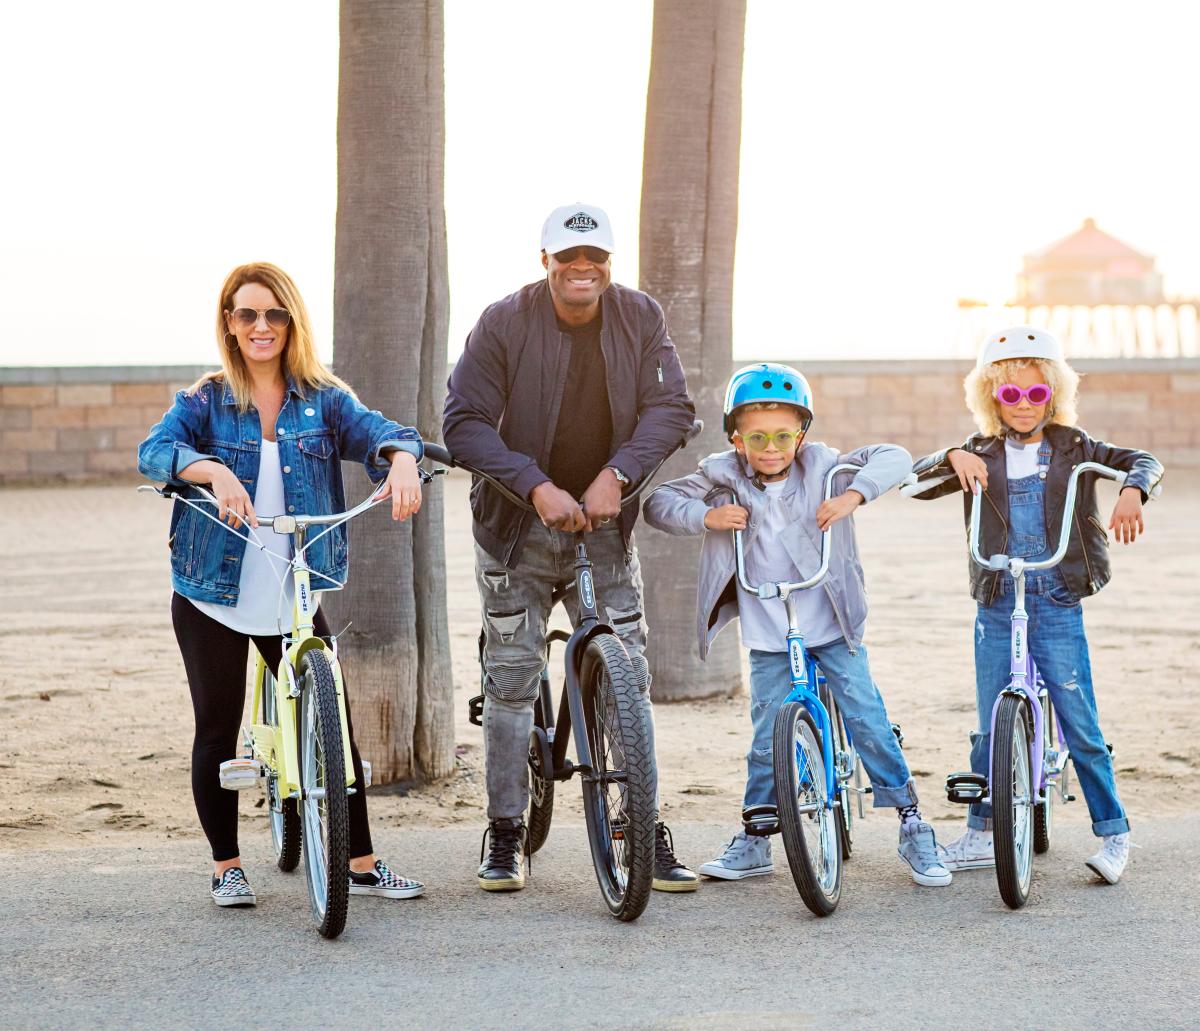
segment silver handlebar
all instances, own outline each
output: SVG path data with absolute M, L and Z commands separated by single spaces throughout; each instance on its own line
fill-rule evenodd
M 351 519 L 386 499 L 379 496 L 384 484 L 381 483 L 368 498 L 353 508 L 343 512 L 326 515 L 283 515 L 272 517 L 256 517 L 259 525 L 272 528 L 276 533 L 289 534 L 300 528 L 317 525 L 328 525 Z M 217 498 L 202 485 L 191 483 L 187 485 L 199 493 L 203 501 L 220 508 Z M 174 492 L 150 485 L 141 485 L 136 489 L 140 492 L 152 492 L 164 497 L 172 497 Z
M 734 529 L 735 557 L 738 583 L 743 589 L 763 599 L 780 597 L 785 598 L 794 591 L 809 589 L 822 581 L 827 574 L 831 555 L 830 543 L 832 526 L 823 531 L 821 537 L 821 560 L 818 570 L 809 578 L 800 582 L 770 582 L 755 586 L 748 582 L 745 569 L 743 538 L 743 531 Z M 831 499 L 834 478 L 841 473 L 861 471 L 861 466 L 843 462 L 831 468 L 825 476 L 823 494 L 825 500 Z M 737 503 L 737 495 L 729 488 L 724 488 Z

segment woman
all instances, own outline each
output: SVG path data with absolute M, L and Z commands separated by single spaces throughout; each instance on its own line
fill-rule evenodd
M 184 390 L 139 448 L 139 471 L 150 479 L 177 484 L 201 484 L 220 502 L 217 517 L 233 528 L 257 527 L 257 514 L 328 514 L 346 509 L 340 470 L 341 458 L 363 461 L 373 481 L 385 480 L 394 520 L 404 520 L 420 511 L 422 497 L 417 465 L 424 452 L 419 434 L 367 409 L 317 358 L 306 308 L 293 281 L 278 267 L 260 262 L 233 269 L 219 296 L 216 330 L 223 368 Z M 245 697 L 247 649 L 251 639 L 271 670 L 281 661 L 281 632 L 292 629 L 291 581 L 280 591 L 290 539 L 265 531 L 259 536 L 273 557 L 246 545 L 244 535 L 224 532 L 193 507 L 177 502 L 171 520 L 172 620 L 188 678 L 196 725 L 192 757 L 192 788 L 197 810 L 214 858 L 211 895 L 218 906 L 253 906 L 257 899 L 242 870 L 237 838 L 237 793 L 219 787 L 219 763 L 236 755 Z M 423 893 L 423 884 L 396 875 L 372 853 L 365 790 L 349 796 L 351 893 L 405 899 Z M 307 553 L 314 589 L 335 588 L 347 579 L 347 539 L 344 525 L 314 541 Z M 364 777 L 346 700 L 353 765 L 358 784 Z M 319 609 L 314 620 L 317 634 L 328 636 L 329 626 Z

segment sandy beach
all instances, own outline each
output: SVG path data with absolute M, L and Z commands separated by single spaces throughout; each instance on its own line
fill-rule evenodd
M 122 841 L 193 839 L 196 862 L 203 866 L 206 852 L 187 785 L 193 716 L 168 614 L 167 505 L 124 484 L 112 487 L 7 489 L 0 493 L 4 660 L 0 665 L 0 849 L 55 849 Z M 1114 750 L 1120 790 L 1136 830 L 1138 820 L 1196 811 L 1195 793 L 1200 786 L 1200 643 L 1197 638 L 1200 554 L 1188 525 L 1200 499 L 1200 473 L 1168 474 L 1164 498 L 1147 507 L 1148 534 L 1133 547 L 1113 547 L 1114 582 L 1084 606 L 1103 725 Z M 926 810 L 947 832 L 963 811 L 943 801 L 942 778 L 967 764 L 967 734 L 974 722 L 971 634 L 973 607 L 966 593 L 961 518 L 957 502 L 915 503 L 892 493 L 856 516 L 872 607 L 867 639 L 872 665 L 893 719 L 905 728 L 906 750 Z M 477 691 L 478 602 L 472 576 L 466 479 L 455 474 L 435 489 L 447 490 L 448 598 L 456 690 L 458 775 L 431 786 L 372 789 L 372 822 L 382 827 L 466 825 L 484 827 L 481 732 L 467 722 L 466 699 Z M 735 698 L 657 707 L 656 725 L 664 817 L 677 826 L 693 821 L 737 826 L 749 729 L 746 695 Z M 578 787 L 572 782 L 559 788 L 559 819 L 579 821 Z M 241 800 L 247 835 L 262 831 L 257 792 Z M 1083 801 L 1059 811 L 1067 821 L 1087 823 Z M 1115 496 L 1106 483 L 1100 487 L 1103 508 Z M 687 855 L 693 865 L 710 857 Z

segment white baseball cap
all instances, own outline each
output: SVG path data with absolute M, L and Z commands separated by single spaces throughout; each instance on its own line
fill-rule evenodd
M 546 218 L 541 235 L 541 249 L 550 255 L 577 246 L 592 246 L 610 253 L 614 250 L 611 223 L 605 211 L 597 206 L 579 202 L 557 208 Z
M 987 338 L 981 349 L 977 363 L 980 368 L 995 362 L 1018 358 L 1034 358 L 1060 362 L 1064 360 L 1062 346 L 1058 339 L 1047 331 L 1026 325 L 1019 325 L 998 331 Z

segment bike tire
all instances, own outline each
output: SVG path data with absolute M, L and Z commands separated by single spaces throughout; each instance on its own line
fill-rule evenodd
M 322 938 L 335 939 L 344 929 L 348 907 L 349 886 L 348 881 L 349 819 L 342 731 L 334 677 L 328 656 L 322 651 L 314 649 L 305 653 L 300 660 L 299 674 L 302 682 L 299 727 L 301 766 L 303 844 L 306 878 L 313 915 Z
M 527 816 L 528 840 L 528 853 L 533 854 L 540 850 L 548 838 L 553 816 L 555 784 L 551 771 L 542 770 L 542 757 L 537 735 L 531 735 L 528 763 L 529 767 L 529 808 Z M 535 727 L 547 730 L 547 722 L 540 696 L 535 703 Z
M 1033 817 L 1033 847 L 1035 854 L 1043 854 L 1050 850 L 1052 840 L 1055 785 L 1047 781 L 1044 801 L 1035 805 Z M 1058 750 L 1057 729 L 1052 702 L 1048 694 L 1042 701 L 1044 724 L 1044 751 Z
M 601 892 L 609 912 L 620 921 L 637 920 L 648 904 L 653 876 L 656 812 L 656 772 L 649 704 L 640 677 L 616 635 L 604 633 L 589 640 L 582 659 L 580 683 L 587 740 L 592 756 L 594 771 L 582 775 L 584 810 L 591 854 Z M 606 779 L 613 773 L 624 774 L 620 782 Z
M 796 886 L 807 908 L 817 916 L 827 916 L 834 911 L 840 899 L 842 876 L 842 860 L 840 834 L 837 825 L 840 820 L 835 809 L 827 806 L 827 790 L 820 736 L 811 715 L 800 702 L 788 702 L 778 711 L 773 734 L 774 775 L 781 829 L 789 865 Z M 802 812 L 801 805 L 816 807 Z
M 846 778 L 838 777 L 838 827 L 843 861 L 848 860 L 852 854 L 853 840 L 853 816 L 851 804 L 854 794 L 850 786 L 851 779 L 855 779 L 860 761 L 850 742 L 841 713 L 826 682 L 819 685 L 819 697 L 829 716 L 834 735 L 835 763 L 837 755 L 847 755 L 851 764 Z
M 1032 773 L 1030 761 L 1029 719 L 1025 699 L 1007 693 L 1001 696 L 995 716 L 990 785 L 996 877 L 1002 899 L 1012 909 L 1022 908 L 1028 899 L 1032 870 Z
M 272 843 L 278 869 L 284 872 L 293 872 L 300 862 L 302 836 L 300 815 L 295 799 L 278 799 L 277 777 L 269 774 L 266 779 L 268 814 Z M 279 731 L 275 694 L 275 678 L 269 670 L 265 670 L 261 691 L 263 724 L 275 729 L 277 736 Z

